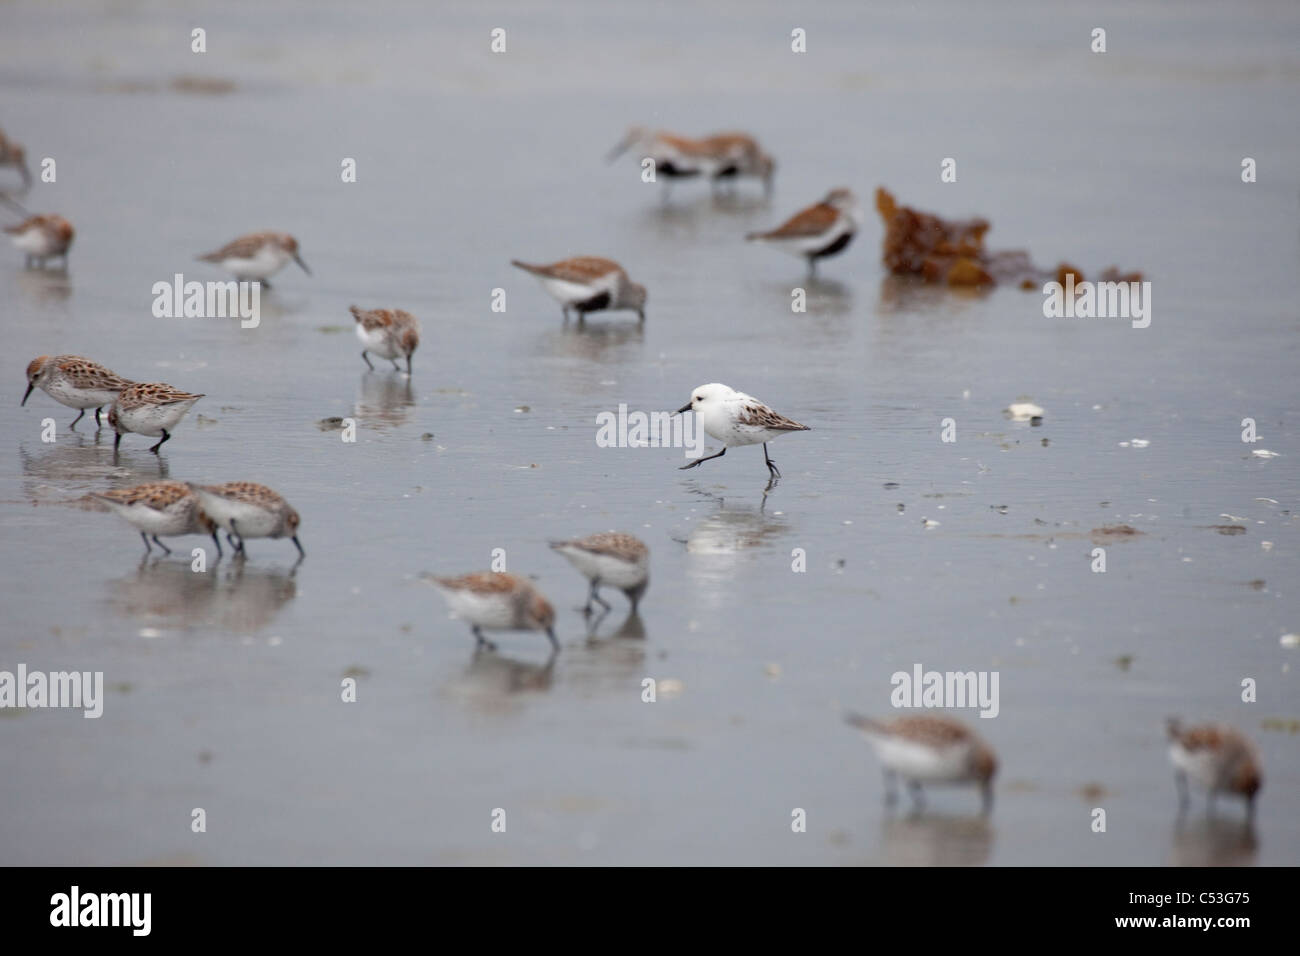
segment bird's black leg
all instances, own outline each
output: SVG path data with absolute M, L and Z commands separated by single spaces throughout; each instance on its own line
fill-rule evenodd
M 890 769 L 884 769 L 883 774 L 885 789 L 885 803 L 887 807 L 892 807 L 896 805 L 899 797 L 898 788 L 898 780 L 897 773 Z
M 558 641 L 554 633 L 553 628 L 548 628 L 545 630 L 552 647 L 552 655 L 559 653 L 560 648 Z
M 994 799 L 993 787 L 991 779 L 981 783 L 982 803 L 981 815 L 988 816 L 991 812 Z
M 591 603 L 593 601 L 599 604 L 608 612 L 612 607 L 599 596 L 598 589 L 600 583 L 598 579 L 593 579 L 591 583 L 588 602 L 584 611 L 589 614 L 591 610 Z
M 161 542 L 156 534 L 152 536 L 152 540 L 168 555 L 172 553 L 170 548 L 169 548 Z
M 397 362 L 395 358 L 390 360 L 392 363 L 394 370 L 400 371 L 400 367 Z
M 1180 818 L 1186 813 L 1190 802 L 1189 798 L 1187 776 L 1185 772 L 1181 770 L 1175 770 L 1175 780 L 1178 799 L 1178 814 Z
M 409 353 L 406 357 L 407 363 L 407 372 L 409 376 L 412 371 L 412 357 Z
M 816 258 L 811 255 L 808 259 L 808 279 L 816 279 Z
M 146 546 L 146 554 L 150 554 L 152 549 L 148 537 L 144 531 L 139 532 Z
M 917 780 L 909 780 L 908 787 L 912 797 L 914 810 L 918 812 L 924 808 L 925 802 L 921 783 Z
M 237 542 L 232 542 L 232 546 L 234 547 L 237 554 L 243 554 L 246 558 L 246 551 L 244 545 L 244 540 L 237 529 L 235 519 L 232 518 L 230 522 L 231 527 L 231 531 L 237 538 Z
M 726 450 L 725 446 L 720 452 L 715 455 L 702 457 L 691 462 L 683 466 L 678 470 L 685 470 L 696 467 L 706 461 L 721 457 L 725 454 Z
M 162 444 L 166 442 L 171 437 L 166 429 L 161 429 L 162 433 L 162 438 L 155 445 L 150 447 L 149 451 L 159 455 L 159 450 Z
M 472 632 L 477 640 L 476 648 L 486 648 L 487 650 L 496 651 L 496 645 L 484 637 L 483 633 L 478 625 L 472 625 Z
M 366 363 L 369 369 L 373 371 L 374 369 L 373 365 L 370 361 L 367 354 L 367 350 L 363 350 L 361 354 L 362 358 Z
M 262 288 L 266 291 L 271 291 L 272 287 L 268 280 L 264 279 L 259 280 Z
M 115 431 L 114 447 L 114 451 L 115 455 L 117 454 L 122 436 L 120 431 Z
M 211 535 L 217 550 L 217 557 L 219 558 L 223 557 L 223 553 L 217 531 L 214 529 Z
M 767 450 L 766 443 L 763 443 L 763 447 L 765 456 L 765 462 L 769 470 L 771 479 L 779 479 L 781 475 L 773 460 L 769 458 Z
M 68 429 L 75 429 L 75 426 L 81 419 L 85 414 L 85 410 L 84 408 L 80 410 L 79 414 L 70 424 Z
M 95 420 L 97 427 L 101 427 L 101 419 L 100 415 L 101 411 L 101 408 L 95 408 Z

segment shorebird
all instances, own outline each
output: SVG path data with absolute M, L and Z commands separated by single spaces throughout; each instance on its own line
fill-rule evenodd
M 993 804 L 993 779 L 997 770 L 996 754 L 981 738 L 959 721 L 939 714 L 901 716 L 888 721 L 880 721 L 855 714 L 846 714 L 845 721 L 863 732 L 872 745 L 884 770 L 887 805 L 893 806 L 898 800 L 897 783 L 900 777 L 906 782 L 918 811 L 923 805 L 922 785 L 927 784 L 973 784 L 979 786 L 982 796 L 982 812 L 987 815 Z
M 599 587 L 606 584 L 621 589 L 631 602 L 632 614 L 636 613 L 639 602 L 648 585 L 648 548 L 642 541 L 631 535 L 620 533 L 599 533 L 578 539 L 551 542 L 549 546 L 563 556 L 590 581 L 590 591 L 584 613 L 591 614 L 593 601 L 610 611 L 610 605 L 599 596 Z
M 643 127 L 632 127 L 606 157 L 610 162 L 634 146 L 640 146 L 644 157 L 654 160 L 655 175 L 665 177 L 665 181 L 701 177 L 709 179 L 712 187 L 742 178 L 756 178 L 762 182 L 767 196 L 771 194 L 775 163 L 751 135 L 737 132 L 718 133 L 697 140 L 663 131 L 650 131 Z
M 184 483 L 176 481 L 157 481 L 100 493 L 91 493 L 91 497 L 103 503 L 138 530 L 146 546 L 146 553 L 151 552 L 150 538 L 168 555 L 172 551 L 159 540 L 159 535 L 174 536 L 194 534 L 210 534 L 216 546 L 218 558 L 223 554 L 215 523 L 200 508 L 198 499 Z
M 640 321 L 645 321 L 646 287 L 630 281 L 624 269 L 616 262 L 601 257 L 584 256 L 567 259 L 547 265 L 533 265 L 512 259 L 513 265 L 535 276 L 547 293 L 560 302 L 566 322 L 571 308 L 577 313 L 579 322 L 583 321 L 587 312 L 629 310 L 637 312 Z
M 34 389 L 39 388 L 56 401 L 68 407 L 79 409 L 79 414 L 68 427 L 73 428 L 84 416 L 86 408 L 94 408 L 96 425 L 100 425 L 100 410 L 114 401 L 123 389 L 133 383 L 99 364 L 76 355 L 38 356 L 29 363 L 26 372 L 28 387 L 19 406 L 24 406 Z
M 32 181 L 32 177 L 26 162 L 25 150 L 19 143 L 7 137 L 0 130 L 0 167 L 15 167 L 22 177 L 24 190 L 30 188 Z
M 778 479 L 782 476 L 768 453 L 766 443 L 788 432 L 812 429 L 777 413 L 758 399 L 720 383 L 710 383 L 694 388 L 690 401 L 673 414 L 695 411 L 706 433 L 724 444 L 724 448 L 716 454 L 699 458 L 681 467 L 681 471 L 697 467 L 703 462 L 724 456 L 727 448 L 756 444 L 763 444 L 765 461 L 772 479 Z
M 403 310 L 363 310 L 354 305 L 349 308 L 355 320 L 356 335 L 364 347 L 361 355 L 370 369 L 374 368 L 366 353 L 372 351 L 382 358 L 392 361 L 394 368 L 398 370 L 397 357 L 405 357 L 409 375 L 412 368 L 412 356 L 419 343 L 419 324 L 413 315 Z
M 218 526 L 226 530 L 228 539 L 238 554 L 246 556 L 245 540 L 251 538 L 272 538 L 290 537 L 302 559 L 306 555 L 298 537 L 300 514 L 278 493 L 266 486 L 248 481 L 234 481 L 218 485 L 206 485 L 187 483 L 190 490 L 195 494 L 204 513 Z
M 747 240 L 764 242 L 788 254 L 806 259 L 810 277 L 815 275 L 816 263 L 818 259 L 836 255 L 849 245 L 859 228 L 861 215 L 857 199 L 849 189 L 837 188 L 828 193 L 822 201 L 799 212 L 774 230 L 747 234 Z
M 109 423 L 115 430 L 114 451 L 117 452 L 123 434 L 132 432 L 151 437 L 161 436 L 160 440 L 148 450 L 158 455 L 161 445 L 170 439 L 171 432 L 190 409 L 204 395 L 184 392 L 164 383 L 133 383 L 123 388 L 112 403 L 108 416 Z
M 554 611 L 551 605 L 528 580 L 512 574 L 501 572 L 478 572 L 455 577 L 433 579 L 452 612 L 469 623 L 478 648 L 496 649 L 496 645 L 483 635 L 483 630 L 541 630 L 546 633 L 554 652 L 558 652 L 559 645 L 553 630 Z
M 1188 790 L 1188 778 L 1207 791 L 1207 811 L 1212 813 L 1216 796 L 1221 793 L 1242 796 L 1247 804 L 1247 820 L 1253 820 L 1256 795 L 1262 786 L 1262 774 L 1258 752 L 1252 742 L 1234 728 L 1221 724 L 1208 724 L 1185 726 L 1176 718 L 1169 718 L 1166 729 L 1170 740 L 1169 757 L 1175 769 L 1175 780 L 1178 791 L 1180 815 L 1186 812 L 1190 801 Z
M 32 215 L 19 224 L 5 227 L 4 231 L 13 237 L 11 241 L 25 256 L 25 266 L 30 269 L 34 264 L 43 269 L 48 258 L 61 258 L 65 269 L 67 265 L 67 254 L 75 236 L 75 231 L 69 220 L 57 215 Z
M 259 280 L 263 288 L 270 290 L 269 277 L 281 270 L 290 261 L 294 261 L 310 276 L 310 270 L 299 255 L 297 241 L 291 234 L 263 231 L 239 237 L 217 250 L 197 256 L 197 260 L 216 263 L 224 270 L 233 274 L 237 280 Z

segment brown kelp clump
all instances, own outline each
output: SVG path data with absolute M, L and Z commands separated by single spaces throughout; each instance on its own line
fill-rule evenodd
M 1038 289 L 1043 282 L 1054 280 L 1065 285 L 1067 274 L 1073 274 L 1075 285 L 1085 278 L 1078 268 L 1062 262 L 1055 270 L 1043 270 L 1034 265 L 1027 252 L 1021 250 L 989 251 L 984 248 L 984 238 L 991 225 L 987 219 L 949 220 L 902 205 L 883 187 L 876 190 L 876 207 L 884 223 L 883 262 L 892 274 L 917 276 L 926 282 L 958 287 L 987 287 L 1006 282 L 1017 282 L 1024 289 Z M 1101 280 L 1120 282 L 1141 281 L 1141 273 L 1109 268 L 1102 273 Z

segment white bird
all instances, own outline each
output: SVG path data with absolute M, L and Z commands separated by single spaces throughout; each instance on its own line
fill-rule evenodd
M 682 470 L 697 467 L 705 461 L 723 456 L 728 448 L 763 443 L 766 464 L 773 479 L 780 478 L 780 472 L 768 454 L 766 443 L 788 432 L 812 429 L 777 413 L 758 399 L 719 383 L 710 383 L 694 388 L 691 400 L 674 414 L 678 414 L 693 410 L 697 414 L 705 432 L 725 445 L 723 450 L 714 455 L 702 457 L 682 466 Z

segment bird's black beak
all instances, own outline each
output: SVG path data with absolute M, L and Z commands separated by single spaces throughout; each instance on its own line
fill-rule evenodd
M 294 256 L 294 260 L 308 275 L 312 274 L 310 270 L 302 259 L 296 254 Z
M 295 534 L 291 539 L 295 545 L 300 554 L 300 557 L 305 558 L 305 551 L 301 545 L 297 536 Z
M 682 414 L 692 409 L 692 403 L 688 402 L 681 408 L 675 411 L 673 414 Z
M 605 161 L 610 164 L 629 149 L 640 137 L 630 132 L 627 136 L 617 144 L 606 154 Z
M 26 401 L 30 396 L 35 387 L 34 383 L 29 383 L 25 393 L 21 402 L 20 403 L 20 407 L 25 405 Z

